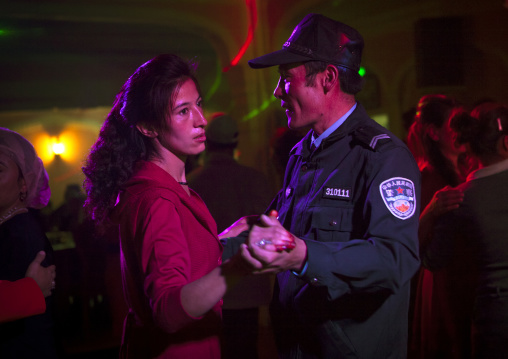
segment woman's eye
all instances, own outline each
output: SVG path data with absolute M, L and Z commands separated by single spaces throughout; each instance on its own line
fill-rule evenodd
M 183 109 L 179 112 L 181 115 L 184 115 L 188 113 L 188 109 L 187 108 L 185 108 Z

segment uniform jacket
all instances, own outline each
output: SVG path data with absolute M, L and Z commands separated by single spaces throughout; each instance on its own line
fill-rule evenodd
M 130 310 L 125 326 L 121 353 L 129 358 L 220 358 L 219 340 L 221 300 L 212 310 L 202 317 L 196 318 L 186 313 L 180 301 L 180 293 L 183 286 L 205 275 L 221 263 L 222 247 L 217 237 L 216 225 L 205 205 L 196 193 L 192 191 L 190 197 L 167 172 L 151 162 L 142 162 L 133 176 L 126 184 L 112 215 L 112 220 L 119 224 L 121 247 L 121 257 L 124 291 Z
M 283 190 L 278 195 L 276 206 L 280 221 L 287 230 L 306 241 L 308 256 L 308 267 L 301 278 L 289 271 L 278 274 L 271 311 L 281 358 L 406 358 L 407 322 L 410 280 L 419 267 L 417 230 L 419 213 L 420 172 L 409 150 L 399 139 L 369 118 L 360 103 L 357 108 L 339 128 L 324 140 L 314 152 L 309 152 L 311 132 L 292 150 L 286 171 Z
M 0 323 L 34 315 L 44 313 L 46 306 L 43 293 L 33 278 L 27 277 L 13 282 L 10 281 L 0 280 Z

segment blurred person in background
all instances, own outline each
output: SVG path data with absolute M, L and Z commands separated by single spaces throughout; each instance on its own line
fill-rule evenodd
M 42 263 L 45 268 L 54 264 L 53 250 L 40 223 L 31 210 L 46 207 L 50 197 L 50 189 L 48 183 L 48 176 L 40 159 L 31 143 L 18 133 L 5 128 L 0 128 L 0 197 L 0 280 L 16 281 L 24 278 L 28 267 L 41 250 L 47 254 Z M 46 311 L 42 314 L 0 324 L 0 358 L 4 359 L 11 358 L 57 358 L 54 334 L 54 325 L 52 313 L 52 296 L 45 297 L 46 305 Z
M 415 118 L 408 135 L 408 145 L 418 163 L 422 176 L 422 194 L 419 234 L 420 246 L 432 235 L 433 222 L 442 214 L 457 207 L 463 198 L 462 191 L 453 188 L 464 181 L 467 174 L 469 165 L 463 144 L 456 143 L 457 134 L 452 127 L 453 118 L 465 113 L 465 109 L 453 98 L 438 93 L 422 96 L 417 106 Z M 453 298 L 462 291 L 449 286 L 451 276 L 455 277 L 459 275 L 455 283 L 458 288 L 466 288 L 460 277 L 460 271 L 445 271 L 434 274 L 422 267 L 419 273 L 413 280 L 411 297 L 410 318 L 413 318 L 410 340 L 410 357 L 421 358 L 439 357 L 438 355 L 453 358 L 462 356 L 460 348 L 468 348 L 467 344 L 455 346 L 460 342 L 459 338 L 467 339 L 461 327 L 454 326 L 456 316 L 460 316 L 461 308 L 466 312 L 469 305 L 464 300 L 462 308 Z
M 216 113 L 205 128 L 206 140 L 206 147 L 204 165 L 191 172 L 188 176 L 189 186 L 198 193 L 206 204 L 217 224 L 218 232 L 222 232 L 232 223 L 240 217 L 262 213 L 266 210 L 273 196 L 268 178 L 261 172 L 249 167 L 239 164 L 235 158 L 235 150 L 238 144 L 239 132 L 237 123 L 231 116 L 221 113 Z M 258 335 L 259 307 L 269 303 L 271 291 L 271 285 L 270 278 L 266 275 L 246 277 L 224 296 L 223 317 L 224 330 L 223 349 L 223 358 L 232 359 L 238 358 L 253 359 L 258 358 L 258 349 L 257 345 Z
M 460 104 L 451 97 L 438 94 L 431 94 L 424 96 L 419 100 L 414 121 L 410 126 L 407 143 L 417 162 L 422 174 L 422 193 L 421 210 L 425 208 L 437 191 L 448 185 L 453 187 L 464 181 L 467 174 L 469 164 L 465 155 L 465 146 L 455 143 L 456 134 L 450 126 L 451 115 L 454 111 L 463 110 Z
M 457 188 L 464 194 L 464 198 L 458 207 L 441 215 L 435 225 L 432 238 L 422 248 L 422 262 L 425 267 L 437 273 L 447 268 L 455 262 L 461 261 L 465 264 L 461 275 L 470 283 L 469 292 L 463 297 L 457 296 L 457 302 L 451 304 L 460 306 L 472 296 L 474 300 L 473 309 L 466 313 L 471 317 L 472 323 L 463 330 L 467 333 L 472 333 L 472 358 L 508 358 L 508 185 L 508 106 L 494 103 L 485 103 L 472 110 L 472 116 L 461 116 L 453 123 L 458 135 L 457 142 L 466 145 L 470 154 L 477 160 L 478 169 L 469 174 L 466 181 Z M 462 353 L 461 359 L 470 356 L 471 349 L 469 353 Z M 448 286 L 454 286 L 454 282 L 449 282 Z M 465 325 L 463 321 L 455 324 Z

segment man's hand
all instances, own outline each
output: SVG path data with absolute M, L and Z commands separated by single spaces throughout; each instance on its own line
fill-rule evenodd
M 33 278 L 41 289 L 44 296 L 47 297 L 51 295 L 52 291 L 55 287 L 55 283 L 56 269 L 55 265 L 52 265 L 46 268 L 47 267 L 40 266 L 46 255 L 44 251 L 37 252 L 36 258 L 32 261 L 27 270 L 25 276 Z
M 300 271 L 306 261 L 307 249 L 305 242 L 289 233 L 279 222 L 276 217 L 261 215 L 260 220 L 260 225 L 254 225 L 249 233 L 248 244 L 249 252 L 251 256 L 261 263 L 263 267 L 259 272 L 264 273 L 275 273 L 288 270 Z

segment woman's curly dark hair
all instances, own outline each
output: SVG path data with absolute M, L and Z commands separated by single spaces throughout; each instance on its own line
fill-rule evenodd
M 152 59 L 140 66 L 126 82 L 117 96 L 111 111 L 108 115 L 101 129 L 97 140 L 90 152 L 82 169 L 86 177 L 84 184 L 87 195 L 85 209 L 98 226 L 102 226 L 108 223 L 108 215 L 115 204 L 122 185 L 132 176 L 136 163 L 140 160 L 148 160 L 158 155 L 150 138 L 141 134 L 136 126 L 141 125 L 151 130 L 160 131 L 167 130 L 167 120 L 170 116 L 175 98 L 181 85 L 188 79 L 193 79 L 199 92 L 198 84 L 194 74 L 195 65 L 185 61 L 176 55 L 168 54 L 162 54 Z

